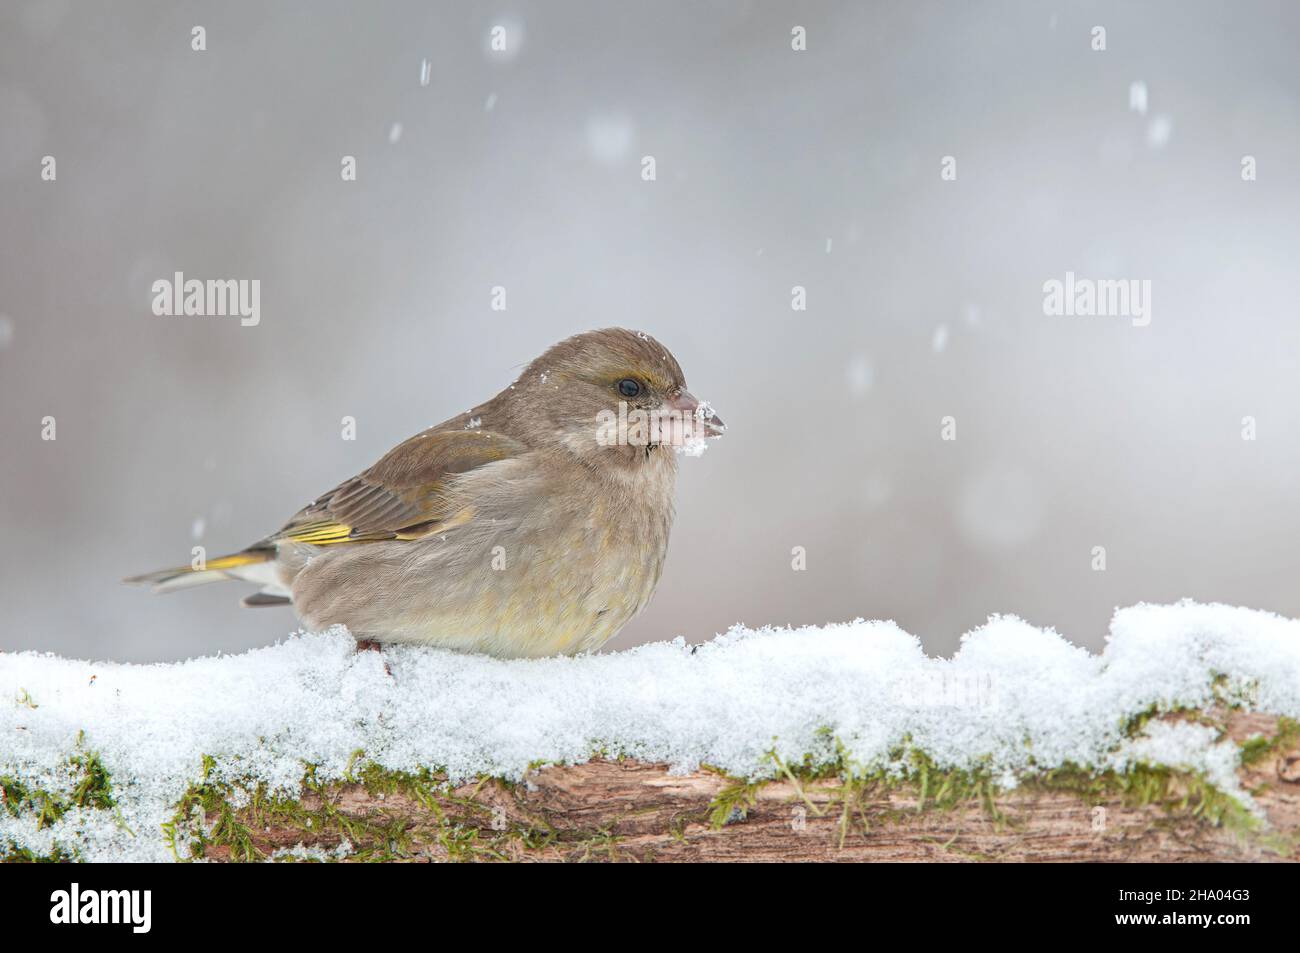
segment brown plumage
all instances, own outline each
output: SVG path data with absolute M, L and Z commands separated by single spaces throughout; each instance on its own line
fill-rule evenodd
M 551 347 L 494 399 L 400 443 L 370 468 L 313 501 L 276 532 L 238 553 L 203 564 L 131 578 L 161 591 L 230 578 L 261 583 L 264 589 L 244 602 L 252 606 L 290 603 L 309 628 L 346 624 L 359 641 L 423 643 L 506 656 L 532 656 L 593 650 L 615 635 L 649 600 L 660 576 L 671 527 L 677 459 L 671 444 L 722 433 L 722 423 L 688 393 L 681 368 L 666 348 L 647 335 L 621 328 L 579 334 Z M 675 411 L 660 431 L 613 428 L 610 420 Z

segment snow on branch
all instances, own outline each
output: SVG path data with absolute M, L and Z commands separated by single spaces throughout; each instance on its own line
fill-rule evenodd
M 954 659 L 928 658 L 917 639 L 891 622 L 856 622 L 798 629 L 735 629 L 695 648 L 678 639 L 605 656 L 509 661 L 408 647 L 358 653 L 345 631 L 300 634 L 265 650 L 173 664 L 127 665 L 70 660 L 30 652 L 0 656 L 0 856 L 158 860 L 197 855 L 333 860 L 355 851 L 368 828 L 354 818 L 406 816 L 408 832 L 433 810 L 432 856 L 451 856 L 481 834 L 510 833 L 516 849 L 563 850 L 555 832 L 586 810 L 601 837 L 622 822 L 608 812 L 645 800 L 643 815 L 661 817 L 663 850 L 678 850 L 686 824 L 708 832 L 780 802 L 773 830 L 829 823 L 840 848 L 870 848 L 869 804 L 898 813 L 899 798 L 918 809 L 959 795 L 996 820 L 999 799 L 1065 778 L 1099 803 L 1147 784 L 1154 799 L 1194 796 L 1211 823 L 1229 815 L 1266 832 L 1276 821 L 1242 783 L 1244 758 L 1289 751 L 1300 710 L 1300 622 L 1259 611 L 1186 602 L 1170 606 L 1141 605 L 1117 611 L 1105 651 L 1098 656 L 1014 617 L 997 617 L 966 635 Z M 1294 783 L 1288 760 L 1269 777 L 1276 785 Z M 409 848 L 388 833 L 383 850 Z M 545 844 L 520 831 L 550 830 Z M 1243 720 L 1251 712 L 1269 713 L 1266 722 Z

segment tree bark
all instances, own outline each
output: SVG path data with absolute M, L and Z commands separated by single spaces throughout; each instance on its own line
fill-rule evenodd
M 915 784 L 866 786 L 848 792 L 838 779 L 802 781 L 791 777 L 743 788 L 736 781 L 706 770 L 675 776 L 662 764 L 604 760 L 536 769 L 519 785 L 487 780 L 429 796 L 407 790 L 380 790 L 361 782 L 329 785 L 307 792 L 297 804 L 304 814 L 287 821 L 246 808 L 236 815 L 247 825 L 254 856 L 285 856 L 289 849 L 330 852 L 347 840 L 341 859 L 580 861 L 1272 861 L 1293 859 L 1300 841 L 1300 748 L 1292 732 L 1279 734 L 1278 719 L 1264 714 L 1222 713 L 1224 732 L 1239 743 L 1261 733 L 1273 743 L 1239 772 L 1242 789 L 1252 792 L 1263 815 L 1246 829 L 1216 820 L 1177 781 L 1157 799 L 1143 804 L 1131 791 L 1061 789 L 1031 782 L 1015 789 L 942 806 Z M 236 859 L 236 852 L 213 841 L 204 855 L 211 860 Z

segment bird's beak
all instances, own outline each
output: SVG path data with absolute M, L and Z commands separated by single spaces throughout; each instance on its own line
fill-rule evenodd
M 701 402 L 688 391 L 683 389 L 664 403 L 665 409 L 678 411 L 682 416 L 684 426 L 692 428 L 695 436 L 704 437 L 720 437 L 727 427 L 707 402 Z

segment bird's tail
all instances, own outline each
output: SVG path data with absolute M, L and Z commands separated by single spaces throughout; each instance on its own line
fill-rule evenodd
M 250 573 L 248 567 L 257 567 L 274 560 L 277 556 L 273 549 L 252 548 L 240 552 L 188 566 L 167 569 L 123 579 L 125 583 L 150 586 L 153 592 L 162 593 L 230 579 L 250 579 L 258 582 L 256 570 Z

